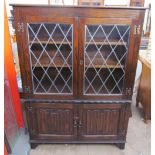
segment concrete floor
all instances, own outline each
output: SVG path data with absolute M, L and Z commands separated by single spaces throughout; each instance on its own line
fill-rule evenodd
M 12 149 L 12 153 L 8 155 L 29 155 L 30 149 L 29 140 L 29 136 L 27 135 L 29 134 L 25 135 L 25 131 L 22 129 L 19 130 L 19 135 L 17 141 L 15 145 Z
M 142 110 L 141 108 L 137 108 L 135 107 L 135 103 L 133 103 L 132 106 L 132 115 L 133 115 L 130 119 L 128 128 L 127 139 L 126 145 L 124 150 L 120 150 L 120 149 L 113 145 L 97 145 L 99 144 L 93 145 L 92 144 L 86 145 L 38 145 L 38 146 L 35 150 L 31 150 L 30 153 L 30 155 L 78 155 L 150 155 L 151 153 L 151 124 L 149 120 L 147 124 L 146 125 L 143 121 L 142 116 Z

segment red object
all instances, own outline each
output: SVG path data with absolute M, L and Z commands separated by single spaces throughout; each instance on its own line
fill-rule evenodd
M 13 55 L 12 50 L 10 37 L 8 24 L 8 20 L 6 12 L 6 5 L 4 8 L 4 42 L 5 40 L 4 45 L 4 61 L 5 67 L 7 74 L 10 86 L 11 93 L 13 101 L 14 111 L 15 109 L 16 118 L 18 125 L 19 128 L 23 128 L 24 126 L 23 117 L 21 107 L 20 99 L 18 89 L 16 77 L 15 67 L 14 66 Z
M 4 155 L 8 155 L 7 150 L 5 144 L 4 145 Z

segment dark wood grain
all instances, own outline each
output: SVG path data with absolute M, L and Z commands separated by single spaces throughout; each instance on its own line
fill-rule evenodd
M 98 139 L 102 140 L 111 139 L 117 139 L 117 132 L 118 134 L 117 128 L 119 120 L 119 110 L 121 107 L 120 105 L 116 105 L 112 104 L 111 106 L 109 105 L 97 105 L 93 104 L 91 105 L 82 105 L 80 106 L 80 110 L 79 112 L 81 124 L 80 129 L 80 139 L 85 140 L 93 140 L 91 141 Z
M 26 23 L 37 22 L 51 22 L 68 23 L 73 24 L 74 28 L 74 55 L 74 63 L 73 67 L 74 75 L 73 73 L 74 79 L 73 89 L 74 91 L 73 95 L 66 96 L 68 95 L 62 97 L 65 99 L 72 99 L 76 96 L 87 98 L 87 96 L 81 95 L 83 90 L 82 85 L 83 87 L 83 65 L 81 66 L 78 62 L 83 59 L 83 49 L 84 43 L 83 39 L 84 31 L 84 27 L 83 27 L 85 23 L 90 24 L 88 23 L 99 24 L 105 23 L 108 24 L 127 24 L 131 25 L 131 29 L 130 40 L 128 59 L 127 61 L 123 94 L 119 96 L 105 96 L 107 95 L 101 96 L 102 95 L 96 96 L 88 96 L 93 99 L 106 98 L 126 99 L 125 98 L 131 99 L 132 94 L 128 95 L 125 94 L 126 88 L 130 88 L 132 90 L 133 86 L 133 82 L 132 82 L 134 78 L 136 65 L 136 61 L 132 61 L 137 57 L 137 53 L 140 41 L 140 35 L 134 36 L 134 24 L 138 24 L 142 25 L 143 18 L 144 14 L 144 10 L 139 9 L 130 10 L 130 8 L 124 9 L 120 9 L 118 12 L 118 9 L 90 8 L 83 8 L 74 7 L 76 8 L 68 7 L 70 8 L 65 7 L 62 9 L 61 7 L 56 8 L 52 7 L 47 9 L 46 7 L 30 7 L 24 7 L 14 6 L 15 24 L 16 26 L 18 21 L 23 21 L 25 30 L 24 33 L 20 33 L 20 36 L 17 35 L 17 40 L 20 48 L 20 44 L 22 44 L 22 49 L 19 49 L 20 59 L 21 69 L 21 73 L 23 81 L 23 89 L 25 86 L 29 86 L 31 91 L 29 94 L 25 92 L 24 97 L 43 98 L 52 98 L 58 99 L 60 95 L 48 95 L 32 94 L 32 82 L 30 66 L 29 61 L 30 63 L 29 57 L 28 46 L 27 37 L 28 39 L 26 28 Z M 20 39 L 22 37 L 24 44 L 20 43 Z M 78 65 L 79 67 L 79 72 L 76 72 Z M 98 68 L 101 66 L 97 64 Z M 31 12 L 31 8 L 34 10 Z M 68 11 L 67 16 L 65 15 Z M 27 61 L 24 62 L 25 58 Z M 134 22 L 135 20 L 139 22 Z M 23 76 L 26 74 L 28 76 Z M 47 12 L 48 9 L 48 14 Z M 17 30 L 17 25 L 16 28 Z
M 109 143 L 107 142 L 114 143 L 118 142 L 120 143 L 124 143 L 126 134 L 128 121 L 129 117 L 129 110 L 130 104 L 125 103 L 115 104 L 108 104 L 108 102 L 105 104 L 71 104 L 43 103 L 41 102 L 36 104 L 32 103 L 26 104 L 27 109 L 28 123 L 31 140 L 31 142 L 36 140 L 40 143 L 44 143 L 44 141 L 54 143 L 94 143 Z
M 140 82 L 138 90 L 137 98 L 137 102 L 136 106 L 138 107 L 139 105 L 139 101 L 142 105 L 144 110 L 144 118 L 146 123 L 147 121 L 147 120 L 151 119 L 151 69 L 146 63 L 145 64 L 143 60 L 142 62 L 142 73 L 140 78 Z
M 28 123 L 30 135 L 32 139 L 42 139 L 61 140 L 72 140 L 75 138 L 76 134 L 76 128 L 74 128 L 74 117 L 76 116 L 76 112 L 74 112 L 74 105 L 68 104 L 48 104 L 44 103 L 42 107 L 38 104 L 37 106 L 33 106 L 33 104 L 27 106 L 27 113 Z
M 22 80 L 24 91 L 22 95 L 25 101 L 26 112 L 27 116 L 28 127 L 30 135 L 30 142 L 32 148 L 36 147 L 36 144 L 45 143 L 115 143 L 120 149 L 124 149 L 125 145 L 128 122 L 130 114 L 130 106 L 131 100 L 137 61 L 145 9 L 136 7 L 129 8 L 97 7 L 64 7 L 20 5 L 13 5 L 15 26 L 17 36 L 17 40 Z M 62 94 L 49 94 L 43 93 L 37 94 L 33 93 L 32 77 L 31 70 L 28 37 L 27 23 L 48 23 L 73 24 L 73 94 L 68 95 Z M 84 85 L 84 45 L 85 25 L 87 24 L 105 25 L 124 24 L 130 26 L 130 33 L 128 47 L 128 53 L 125 65 L 117 66 L 117 76 L 121 75 L 118 70 L 122 67 L 125 69 L 125 76 L 123 86 L 123 94 L 103 94 L 97 95 L 93 94 L 85 95 L 83 91 Z M 109 67 L 109 69 L 115 68 L 115 62 L 110 59 L 107 63 L 107 67 L 100 63 L 102 57 L 98 56 L 94 62 L 94 65 L 97 69 Z M 18 32 L 18 23 L 24 23 L 24 32 Z M 110 43 L 112 46 L 116 45 L 118 40 L 111 38 Z M 140 33 L 135 33 L 135 25 L 140 25 Z M 43 58 L 41 62 L 44 67 L 48 65 L 47 61 Z M 56 64 L 58 68 L 63 67 L 59 58 Z M 44 44 L 48 43 L 44 39 L 44 33 L 41 38 L 41 42 Z M 100 45 L 104 43 L 100 40 L 96 40 L 96 45 Z M 108 53 L 107 48 L 103 53 L 105 57 Z M 89 54 L 93 57 L 93 47 Z M 26 92 L 26 87 L 30 87 L 30 92 Z M 119 42 L 118 46 L 123 46 L 122 42 Z M 103 46 L 107 46 L 109 43 L 105 42 Z M 56 43 L 60 44 L 60 40 L 56 40 Z M 48 86 L 48 82 L 46 80 L 44 84 Z M 49 42 L 51 47 L 54 42 Z M 37 53 L 38 51 L 34 47 L 34 51 Z M 39 42 L 35 42 L 36 47 Z M 64 42 L 65 47 L 68 42 Z M 100 86 L 96 83 L 96 88 Z M 64 51 L 68 48 L 64 47 Z M 49 52 L 53 50 L 49 48 Z M 86 63 L 90 60 L 86 59 Z M 89 74 L 93 74 L 92 70 Z M 35 62 L 31 64 L 34 66 Z M 42 74 L 39 72 L 38 76 Z M 110 83 L 108 87 L 112 86 Z M 52 54 L 49 56 L 53 57 Z

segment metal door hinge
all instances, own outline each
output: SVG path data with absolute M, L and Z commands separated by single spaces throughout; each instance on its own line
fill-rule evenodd
M 126 88 L 126 95 L 130 96 L 132 93 L 131 88 Z
M 24 23 L 22 23 L 18 22 L 17 25 L 18 28 L 17 29 L 18 32 L 24 32 Z
M 141 25 L 134 25 L 134 33 L 135 35 L 139 35 L 141 31 Z
M 83 65 L 83 60 L 80 60 L 80 65 Z
M 25 86 L 25 91 L 26 93 L 30 93 L 30 87 L 29 86 Z

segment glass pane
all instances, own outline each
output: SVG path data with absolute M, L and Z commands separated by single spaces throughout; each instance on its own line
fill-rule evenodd
M 73 40 L 72 36 L 73 30 L 73 25 L 68 24 L 48 23 L 30 23 L 32 24 L 28 24 L 29 44 L 29 51 L 31 59 L 31 68 L 33 84 L 33 92 L 36 93 L 62 94 L 72 94 L 73 92 L 72 86 L 73 70 L 72 64 L 73 52 Z
M 128 25 L 85 25 L 85 34 L 84 67 L 84 94 L 88 94 L 101 95 L 106 94 L 110 95 L 115 94 L 122 94 L 123 84 L 125 73 L 125 71 L 126 59 L 128 51 L 128 46 L 130 31 L 130 26 Z

